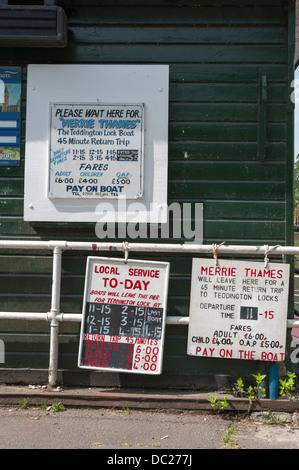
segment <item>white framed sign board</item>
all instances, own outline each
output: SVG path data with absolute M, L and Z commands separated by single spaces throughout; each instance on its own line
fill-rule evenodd
M 49 198 L 57 199 L 62 198 L 70 199 L 75 198 L 120 198 L 125 197 L 129 199 L 143 198 L 143 156 L 144 126 L 143 122 L 144 110 L 144 104 L 83 104 L 79 103 L 73 104 L 50 103 L 49 186 L 48 194 Z
M 277 361 L 283 361 L 285 357 L 289 279 L 289 264 L 270 263 L 265 267 L 264 263 L 239 261 L 223 260 L 218 259 L 218 264 L 213 260 L 194 258 L 192 268 L 191 294 L 190 301 L 190 312 L 187 354 L 202 357 L 243 359 L 248 360 Z
M 162 223 L 167 222 L 167 213 L 163 209 L 167 203 L 169 69 L 168 65 L 146 65 L 48 64 L 38 65 L 32 64 L 28 66 L 27 91 L 25 170 L 24 221 L 78 222 L 109 222 Z
M 87 261 L 83 308 L 78 359 L 78 368 L 107 371 L 149 374 L 160 375 L 162 370 L 169 272 L 169 263 L 134 260 L 129 260 L 95 257 L 88 257 Z

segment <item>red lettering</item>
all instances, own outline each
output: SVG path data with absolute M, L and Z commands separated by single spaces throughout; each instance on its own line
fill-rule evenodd
M 101 274 L 103 273 L 108 274 L 112 274 L 119 275 L 118 267 L 111 266 L 113 267 L 107 266 L 95 266 L 95 268 L 94 272 L 97 273 Z
M 204 348 L 203 353 L 202 351 L 202 356 L 208 357 L 208 356 L 212 357 L 214 352 L 215 348 Z M 195 353 L 196 355 L 200 355 L 202 349 L 199 345 L 198 347 L 197 345 Z
M 263 351 L 261 354 L 261 360 L 270 361 L 283 361 L 284 359 L 284 353 L 277 353 L 267 352 Z
M 254 360 L 255 358 L 255 351 L 251 351 L 239 350 L 240 358 L 243 359 Z
M 259 269 L 245 268 L 245 276 L 248 277 L 258 277 L 275 279 L 276 278 L 282 278 L 283 274 L 283 270 L 278 270 L 274 269 L 270 270 L 264 269 Z
M 217 275 L 220 276 L 224 276 L 235 277 L 236 275 L 236 268 L 234 267 L 228 267 L 230 268 L 222 267 L 216 267 L 212 266 L 208 268 L 208 267 L 201 266 L 201 274 L 203 275 L 205 274 L 211 276 Z
M 231 350 L 221 349 L 219 352 L 220 357 L 224 358 L 225 357 L 231 357 L 232 359 L 233 355 L 233 350 Z
M 126 279 L 124 285 L 125 289 L 136 289 L 143 290 L 141 289 L 147 290 L 148 284 L 149 286 L 150 281 L 142 281 L 136 280 L 134 283 L 132 280 L 128 279 Z
M 143 269 L 135 268 L 131 268 L 128 270 L 128 274 L 131 276 L 146 277 L 159 278 L 160 271 L 158 270 Z

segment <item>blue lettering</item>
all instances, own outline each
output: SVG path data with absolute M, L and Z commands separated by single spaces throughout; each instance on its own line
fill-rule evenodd
M 101 119 L 97 121 L 100 123 L 100 128 L 111 129 L 115 128 L 118 129 L 123 129 L 121 128 L 128 129 L 135 129 L 137 125 L 137 124 L 141 122 L 139 119 L 133 120 L 109 120 Z
M 96 186 L 87 186 L 86 189 L 87 192 L 96 192 L 98 191 L 98 187 Z
M 71 186 L 73 185 L 67 185 L 66 188 L 67 193 L 68 191 L 75 192 L 82 192 L 82 191 L 84 187 L 84 186 L 77 185 Z
M 122 192 L 122 191 L 124 187 L 125 186 L 101 186 L 100 189 L 100 191 L 105 193 L 106 192 Z
M 64 127 L 71 128 L 88 128 L 93 129 L 94 127 L 94 119 L 65 119 L 61 117 L 59 119 L 61 122 L 63 129 Z

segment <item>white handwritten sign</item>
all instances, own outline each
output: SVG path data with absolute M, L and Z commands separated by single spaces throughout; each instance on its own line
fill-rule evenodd
M 143 123 L 144 113 L 143 104 L 68 104 L 50 103 L 50 124 L 49 193 L 49 198 L 114 198 L 125 197 L 129 199 L 134 199 L 142 197 L 143 191 L 143 151 L 144 129 Z
M 188 354 L 203 357 L 226 358 L 271 361 L 283 361 L 285 356 L 286 329 L 289 282 L 289 265 L 268 263 L 266 269 L 264 263 L 223 260 L 218 260 L 217 267 L 214 260 L 193 259 L 190 307 L 190 317 L 188 339 Z
M 166 316 L 166 304 L 168 288 L 169 268 L 169 263 L 134 260 L 130 260 L 126 263 L 119 259 L 94 257 L 89 257 L 87 262 L 83 314 L 78 362 L 78 367 L 82 368 L 148 374 L 161 374 Z

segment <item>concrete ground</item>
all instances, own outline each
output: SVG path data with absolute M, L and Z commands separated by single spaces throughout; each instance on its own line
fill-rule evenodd
M 123 452 L 136 456 L 145 449 L 151 458 L 143 464 L 155 464 L 151 460 L 153 452 L 156 456 L 161 452 L 168 455 L 174 448 L 186 451 L 196 459 L 198 449 L 299 449 L 299 399 L 256 400 L 248 414 L 248 400 L 228 396 L 228 405 L 224 411 L 220 412 L 212 408 L 208 400 L 212 393 L 204 393 L 172 391 L 165 392 L 91 388 L 52 388 L 37 386 L 12 386 L 0 385 L 0 448 L 87 449 L 105 449 L 107 459 L 113 455 L 109 449 L 118 449 L 118 456 Z M 215 393 L 220 400 L 224 394 Z M 63 406 L 66 410 L 60 411 Z

